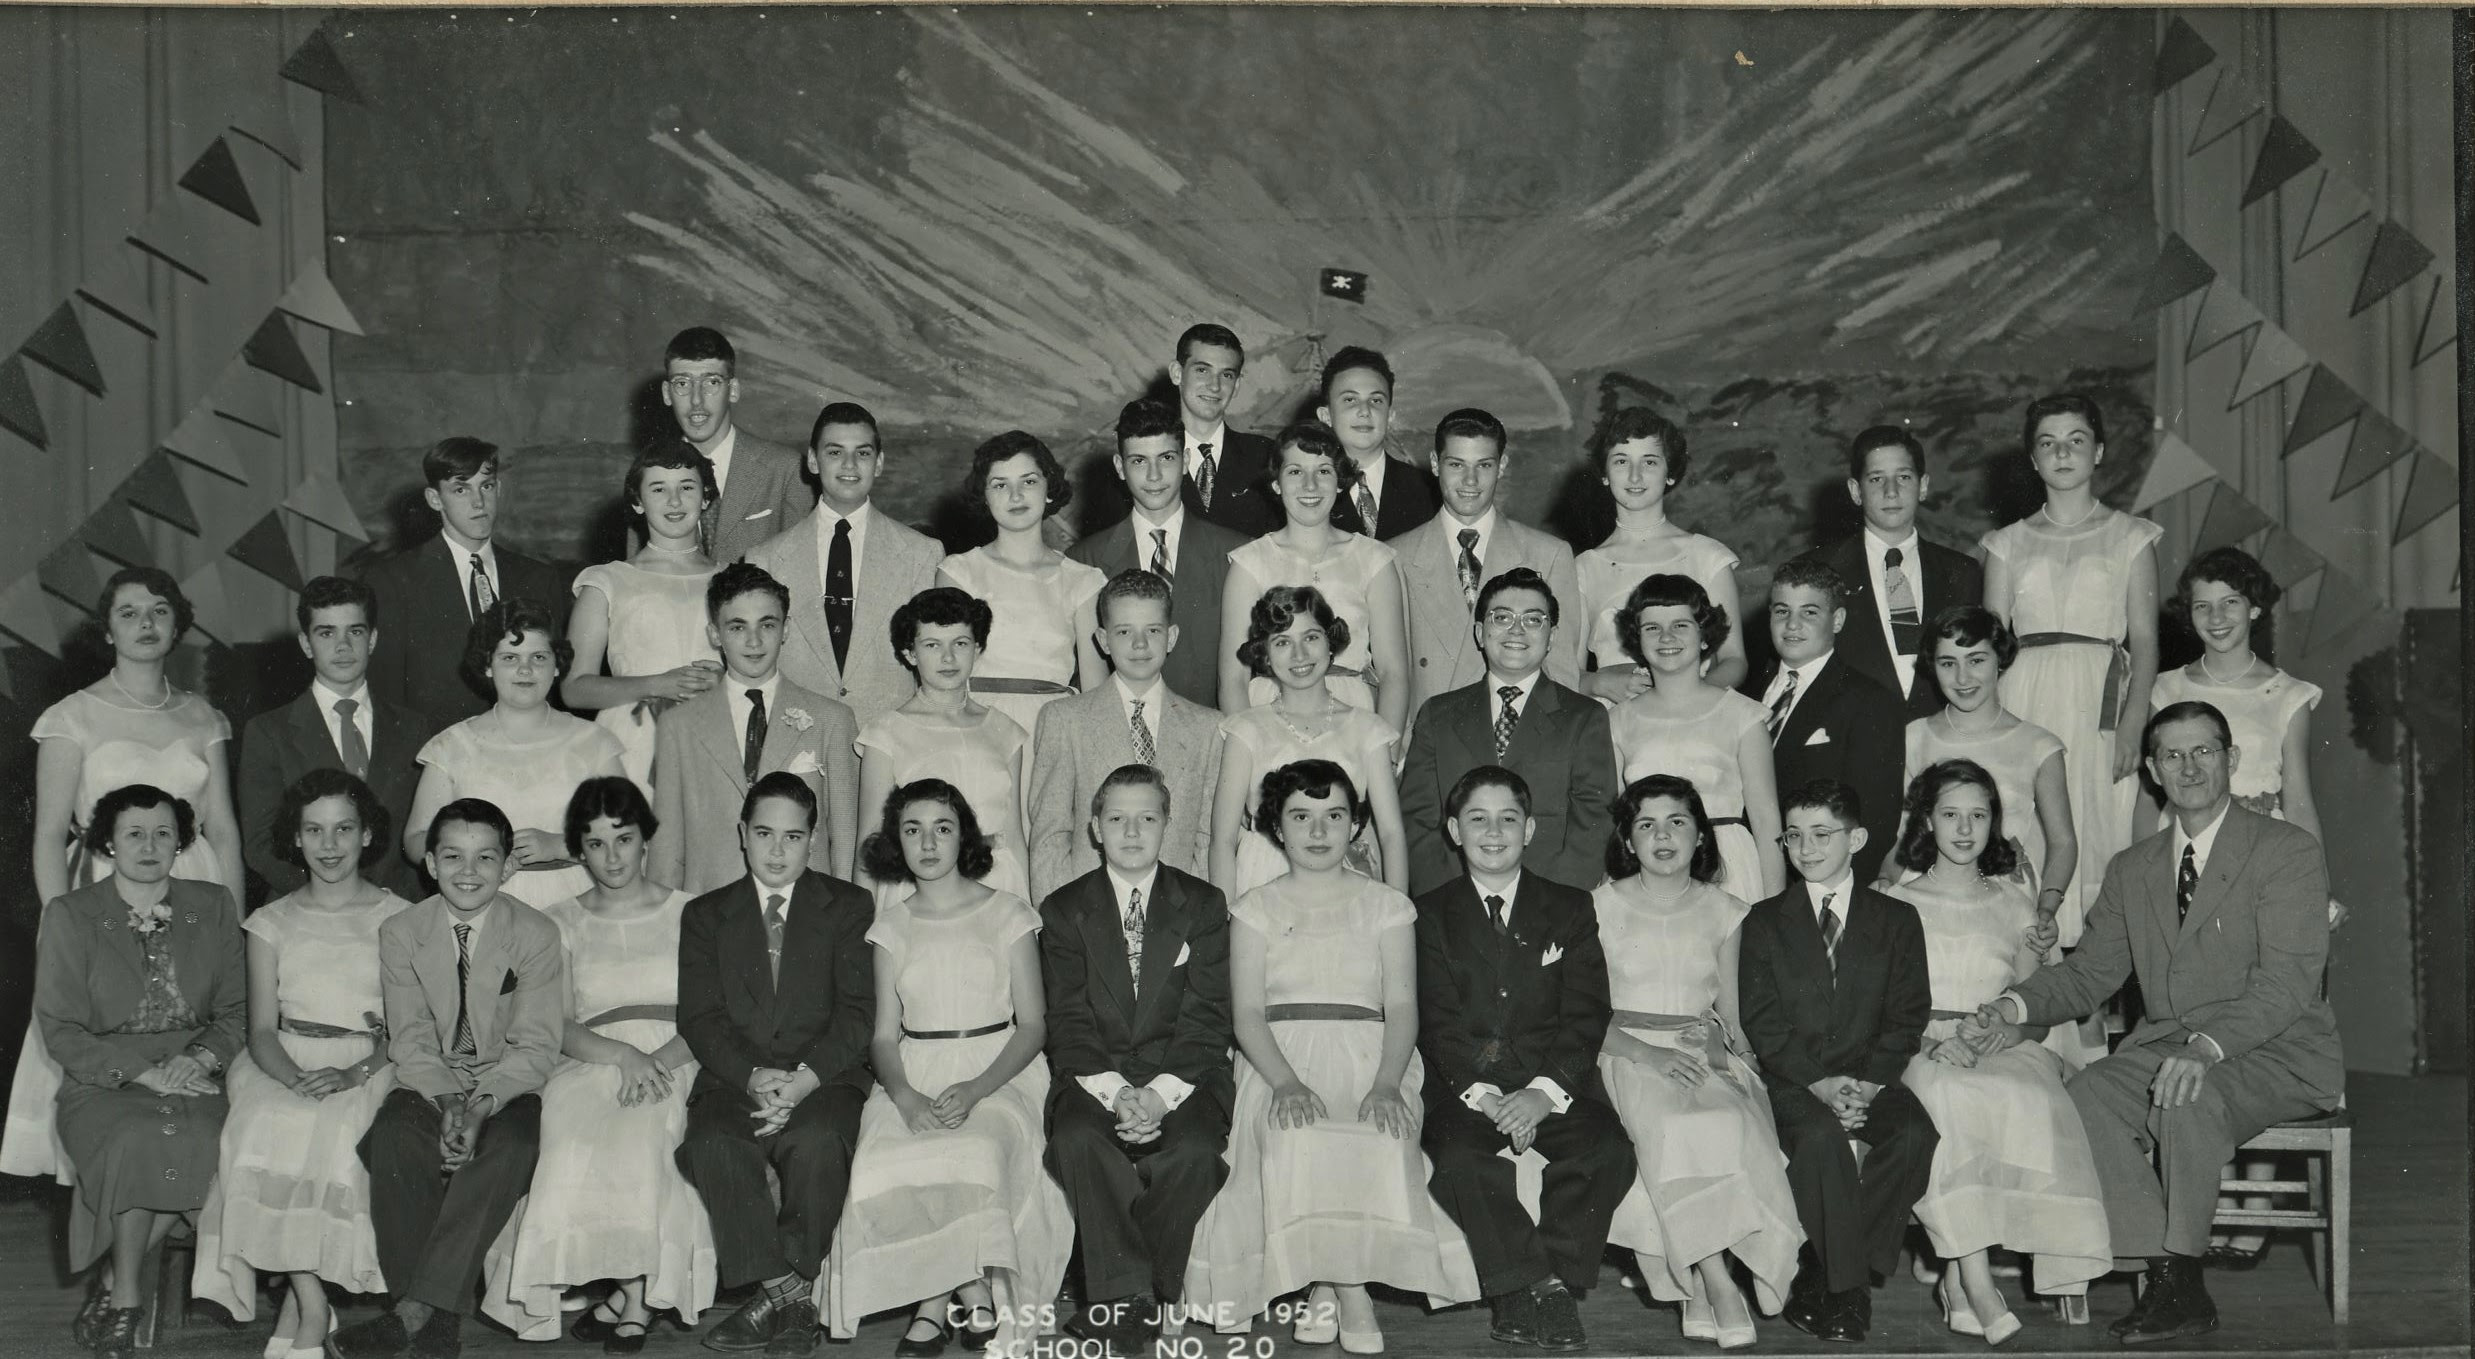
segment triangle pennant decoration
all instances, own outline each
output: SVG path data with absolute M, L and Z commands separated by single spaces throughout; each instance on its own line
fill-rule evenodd
M 2282 383 L 2311 364 L 2311 357 L 2294 339 L 2275 324 L 2264 321 L 2226 408 L 2233 410 Z
M 279 510 L 272 509 L 229 548 L 227 556 L 296 592 L 303 588 L 304 580 Z
M 2290 637 L 2303 640 L 2303 649 L 2307 649 L 2318 602 L 2326 579 L 2332 573 L 2324 568 L 2285 586 L 2280 606 L 2286 613 L 2280 629 Z
M 76 291 L 94 305 L 151 338 L 159 338 L 160 330 L 148 289 L 147 255 L 124 248 L 114 248 L 108 252 L 105 262 L 80 282 Z
M 133 509 L 143 512 L 193 536 L 202 534 L 200 522 L 167 452 L 159 447 L 143 461 L 121 485 L 116 495 Z
M 2133 317 L 2145 316 L 2210 284 L 2216 277 L 2214 269 L 2177 233 L 2168 233 L 2147 282 L 2133 310 Z M 1288 365 L 1291 372 L 1312 371 L 1308 366 Z
M 324 391 L 313 366 L 279 310 L 270 313 L 254 335 L 243 347 L 242 356 L 250 365 L 314 394 Z
M 2456 296 L 2445 278 L 2436 275 L 2419 332 L 2412 366 L 2419 366 L 2458 340 Z
M 2265 109 L 2266 102 L 2249 78 L 2228 69 L 2221 68 L 2186 154 L 2195 154 L 2222 138 Z
M 2228 484 L 2221 482 L 2216 487 L 2192 551 L 2195 557 L 2216 547 L 2233 545 L 2274 524 L 2274 520 Z
M 282 507 L 341 536 L 363 543 L 369 541 L 369 535 L 354 511 L 344 490 L 335 480 L 323 473 L 311 476 L 294 487 L 281 503 Z
M 2186 441 L 2168 430 L 2160 435 L 2132 508 L 2134 513 L 2145 513 L 2163 501 L 2192 488 L 2215 480 L 2219 475 L 2216 469 Z
M 2319 161 L 2321 154 L 2317 147 L 2281 115 L 2272 114 L 2240 200 L 2240 206 L 2247 207 L 2272 193 Z
M 64 300 L 45 322 L 24 343 L 20 352 L 98 397 L 106 395 L 106 386 L 100 366 L 85 335 L 73 302 Z
M 0 357 L 0 424 L 39 449 L 48 450 L 48 434 L 30 381 L 24 369 L 22 360 L 16 353 Z
M 155 554 L 145 539 L 130 507 L 119 500 L 107 500 L 97 507 L 80 529 L 78 537 L 96 552 L 124 566 L 149 567 L 156 565 Z
M 207 400 L 216 412 L 229 419 L 280 438 L 283 431 L 283 393 L 275 378 L 251 366 L 244 355 L 233 359 L 209 391 Z
M 248 190 L 247 183 L 224 138 L 218 136 L 179 179 L 179 186 L 255 226 L 263 224 Z
M 324 94 L 358 105 L 365 103 L 355 83 L 321 27 L 313 32 L 285 62 L 280 71 L 282 77 Z
M 56 657 L 61 650 L 65 635 L 54 606 L 45 596 L 43 587 L 35 575 L 30 574 L 22 577 L 0 595 L 0 629 L 37 650 Z
M 2393 535 L 2393 544 L 2403 542 L 2459 504 L 2460 492 L 2456 469 L 2429 450 L 2417 447 L 2404 499 L 2400 506 Z
M 216 641 L 231 645 L 240 640 L 239 633 L 232 625 L 230 597 L 221 560 L 210 559 L 180 583 L 182 592 L 191 603 L 196 631 Z
M 2352 420 L 2365 408 L 2365 402 L 2324 364 L 2316 364 L 2313 368 L 2304 393 L 2296 407 L 2280 455 L 2290 457 L 2301 448 Z
M 366 333 L 334 289 L 323 265 L 311 264 L 298 274 L 277 303 L 279 310 L 325 329 L 359 336 Z
M 247 106 L 233 112 L 229 125 L 234 132 L 268 149 L 296 171 L 303 168 L 304 163 L 298 137 L 289 116 L 287 90 L 278 83 L 241 82 L 247 87 L 234 92 L 236 98 L 245 101 Z
M 163 442 L 166 451 L 242 486 L 250 485 L 246 467 L 229 422 L 216 414 L 207 404 L 200 403 Z
M 2289 531 L 2281 527 L 2272 531 L 2264 541 L 2259 558 L 2261 564 L 2275 582 L 2291 591 L 2296 583 L 2322 570 L 2326 564 L 2325 559 Z
M 2333 501 L 2345 497 L 2414 451 L 2416 446 L 2412 437 L 2379 411 L 2366 405 L 2356 422 L 2329 498 Z
M 2186 361 L 2190 361 L 2226 342 L 2248 334 L 2263 324 L 2265 318 L 2229 280 L 2220 278 L 2211 284 L 2203 299 L 2186 346 Z
M 36 574 L 44 588 L 79 609 L 90 613 L 102 590 L 103 577 L 96 569 L 91 553 L 81 540 L 73 537 L 54 548 L 38 565 Z
M 2216 59 L 2215 51 L 2188 22 L 2178 16 L 2172 20 L 2160 43 L 2154 69 L 2153 94 L 2161 94 L 2204 69 Z
M 2392 220 L 2384 220 L 2380 225 L 2358 286 L 2349 316 L 2358 315 L 2430 265 L 2434 258 L 2432 252 L 2410 232 Z
M 2299 261 L 2338 235 L 2371 217 L 2373 209 L 2371 201 L 2345 176 L 2332 169 L 2324 171 L 2319 187 L 2297 238 L 2294 260 Z
M 193 213 L 200 211 L 182 194 L 170 194 L 127 239 L 202 283 L 212 283 L 204 268 L 208 251 L 204 241 L 206 233 Z

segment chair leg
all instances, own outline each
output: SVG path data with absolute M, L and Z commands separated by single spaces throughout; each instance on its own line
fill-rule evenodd
M 2306 1172 L 2307 1207 L 2326 1222 L 2329 1218 L 2328 1188 L 2325 1177 L 2324 1157 L 2308 1153 L 2304 1156 Z M 2316 1282 L 2322 1286 L 2325 1294 L 2330 1294 L 2333 1281 L 2331 1269 L 2330 1231 L 2325 1226 L 2308 1232 Z
M 191 1277 L 195 1251 L 195 1237 L 176 1235 L 164 1243 L 158 1268 L 156 1298 L 162 1324 L 175 1331 L 185 1330 Z
M 2351 1258 L 2349 1234 L 2351 1207 L 2351 1130 L 2342 1128 L 2336 1131 L 2332 1141 L 2329 1159 L 2329 1215 L 2331 1224 L 2330 1293 L 2333 1323 L 2342 1330 L 2348 1325 Z
M 137 1348 L 150 1349 L 155 1347 L 159 1331 L 162 1307 L 161 1292 L 161 1277 L 164 1272 L 160 1249 L 145 1251 L 141 1256 L 139 1290 L 141 1314 L 134 1341 Z

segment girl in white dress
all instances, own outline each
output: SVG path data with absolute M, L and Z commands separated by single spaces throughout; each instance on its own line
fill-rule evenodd
M 1096 568 L 1067 558 L 1047 543 L 1043 524 L 1072 500 L 1072 488 L 1059 461 L 1038 438 L 1017 429 L 988 440 L 975 450 L 969 484 L 979 489 L 978 507 L 995 523 L 995 541 L 941 560 L 937 581 L 989 603 L 995 619 L 971 679 L 971 692 L 1030 732 L 1041 707 L 1107 674 L 1093 638 L 1098 631 L 1094 604 L 1107 576 Z
M 369 1177 L 356 1148 L 394 1082 L 385 1044 L 377 939 L 379 925 L 410 904 L 363 878 L 364 869 L 391 845 L 387 812 L 362 781 L 338 769 L 319 769 L 292 784 L 275 814 L 277 853 L 307 871 L 307 884 L 246 917 L 250 1015 L 248 1047 L 230 1068 L 218 1176 L 200 1215 L 192 1291 L 244 1322 L 254 1317 L 261 1272 L 288 1275 L 289 1287 L 264 1352 L 268 1359 L 316 1359 L 334 1327 L 325 1284 L 363 1295 L 385 1291 L 369 1210 Z
M 552 688 L 573 660 L 553 614 L 538 602 L 511 598 L 494 604 L 470 629 L 465 656 L 465 671 L 486 681 L 497 696 L 492 708 L 440 731 L 415 756 L 424 768 L 403 833 L 403 851 L 417 865 L 425 856 L 429 824 L 440 809 L 459 798 L 482 798 L 501 808 L 516 829 L 510 855 L 515 869 L 501 890 L 538 909 L 577 896 L 592 886 L 590 876 L 570 855 L 562 828 L 570 798 L 584 779 L 605 775 L 625 776 L 621 744 L 606 728 L 549 707 Z
M 1934 1009 L 1920 1049 L 1903 1076 L 1940 1133 L 1927 1189 L 1913 1209 L 1940 1256 L 1958 1266 L 1941 1272 L 1940 1296 L 1948 1329 L 1998 1345 L 2020 1330 L 1990 1269 L 1989 1248 L 1998 1245 L 2034 1257 L 2033 1282 L 2038 1293 L 2084 1297 L 2088 1281 L 2112 1268 L 2112 1249 L 2102 1192 L 2082 1122 L 2064 1086 L 2064 1064 L 2031 1027 L 1984 1023 L 1978 1010 L 2040 966 L 2040 951 L 2030 937 L 2035 912 L 2026 888 L 2011 878 L 2016 850 L 2003 831 L 2001 796 L 1990 774 L 1969 760 L 1952 760 L 1926 768 L 1909 786 L 1906 825 L 1896 858 L 1910 876 L 1889 891 L 1915 907 L 1924 930 Z
M 588 871 L 594 886 L 577 898 L 552 904 L 543 911 L 559 928 L 567 955 L 568 1003 L 560 1064 L 540 1092 L 540 1149 L 527 1200 L 485 1263 L 484 1313 L 527 1340 L 558 1337 L 562 1292 L 600 1279 L 617 1281 L 610 1297 L 574 1327 L 577 1339 L 599 1340 L 608 1354 L 640 1351 L 654 1311 L 670 1310 L 689 1326 L 712 1301 L 717 1282 L 714 1246 L 703 1204 L 675 1164 L 697 1066 L 676 1023 L 679 920 L 690 897 L 642 877 L 648 846 L 659 825 L 640 788 L 625 777 L 589 778 L 575 790 L 563 821 L 569 851 Z
M 1763 1312 L 1777 1314 L 1793 1279 L 1804 1238 L 1762 1081 L 1747 1062 L 1737 1006 L 1737 962 L 1746 903 L 1711 885 L 1721 860 L 1701 795 L 1687 779 L 1655 774 L 1630 784 L 1617 800 L 1606 882 L 1592 893 L 1607 957 L 1613 1013 L 1599 1063 L 1606 1090 L 1637 1150 L 1637 1184 L 1615 1211 L 1608 1240 L 1634 1251 L 1641 1276 L 1655 1298 L 1680 1302 L 1683 1335 L 1734 1350 L 1755 1343 L 1755 1320 L 1728 1264 L 1731 1255 L 1750 1271 Z
M 1427 1296 L 1433 1306 L 1473 1300 L 1481 1295 L 1465 1237 L 1428 1191 L 1431 1166 L 1419 1141 L 1423 1067 L 1417 1052 L 1415 908 L 1404 894 L 1348 870 L 1347 847 L 1365 820 L 1366 806 L 1340 765 L 1313 758 L 1268 771 L 1254 822 L 1288 860 L 1289 871 L 1240 899 L 1230 915 L 1230 996 L 1239 1058 L 1227 1151 L 1230 1176 L 1197 1226 L 1183 1290 L 1189 1304 L 1212 1311 L 1223 1330 L 1243 1330 L 1280 1295 L 1311 1288 L 1294 1326 L 1299 1343 L 1339 1343 L 1350 1354 L 1380 1353 L 1384 1343 L 1365 1285 L 1376 1282 Z
M 898 707 L 867 722 L 854 742 L 861 762 L 858 804 L 863 814 L 882 805 L 897 785 L 933 777 L 954 785 L 970 800 L 993 856 L 989 887 L 1028 900 L 1029 892 L 1021 795 L 1030 739 L 1025 728 L 994 707 L 981 703 L 972 693 L 972 679 L 992 630 L 991 605 L 949 585 L 924 590 L 896 610 L 890 626 L 893 649 L 915 676 L 916 691 Z M 870 882 L 881 902 L 889 895 L 900 895 L 906 878 Z
M 860 854 L 871 877 L 892 885 L 867 936 L 874 949 L 877 1009 L 872 1055 L 878 1083 L 863 1111 L 846 1204 L 818 1290 L 832 1335 L 848 1339 L 866 1314 L 918 1303 L 897 1354 L 936 1354 L 956 1330 L 966 1350 L 1026 1354 L 1062 1281 L 1075 1233 L 1068 1203 L 1044 1166 L 1044 1111 L 1049 1088 L 1037 912 L 1020 896 L 983 885 L 994 857 L 962 792 L 946 782 L 926 778 L 895 789 Z
M 1265 837 L 1249 833 L 1264 779 L 1276 769 L 1299 760 L 1317 758 L 1335 761 L 1366 794 L 1375 845 L 1362 834 L 1350 846 L 1352 866 L 1398 891 L 1407 890 L 1406 844 L 1393 770 L 1399 733 L 1374 712 L 1343 702 L 1331 693 L 1326 680 L 1332 655 L 1346 651 L 1352 639 L 1348 624 L 1313 587 L 1275 586 L 1252 604 L 1239 654 L 1249 671 L 1278 685 L 1277 697 L 1265 705 L 1227 713 L 1220 725 L 1223 753 L 1213 809 L 1210 874 L 1231 902 L 1288 871 L 1289 859 Z
M 111 860 L 82 850 L 82 835 L 98 797 L 116 788 L 143 782 L 188 803 L 195 812 L 196 837 L 174 860 L 171 876 L 221 884 L 236 903 L 243 901 L 243 864 L 228 771 L 229 721 L 201 695 L 174 687 L 165 667 L 194 618 L 192 607 L 172 577 L 154 568 L 127 568 L 111 576 L 96 607 L 114 662 L 106 676 L 56 703 L 37 718 L 30 732 L 36 742 L 32 883 L 38 906 L 111 874 Z M 54 1107 L 62 1073 L 30 1020 L 12 1084 L 5 1132 L 0 1134 L 0 1173 L 70 1180 L 71 1168 L 57 1146 Z
M 1705 678 L 1712 686 L 1732 690 L 1748 673 L 1735 571 L 1737 555 L 1718 541 L 1684 529 L 1668 519 L 1664 498 L 1684 480 L 1690 461 L 1684 431 L 1647 407 L 1619 411 L 1600 440 L 1597 456 L 1602 481 L 1616 504 L 1616 526 L 1604 542 L 1577 555 L 1576 564 L 1592 669 L 1583 679 L 1583 690 L 1609 703 L 1622 702 L 1652 685 L 1652 676 L 1633 655 L 1621 617 L 1625 600 L 1644 577 L 1664 572 L 1694 579 L 1731 626 L 1709 657 Z
M 576 576 L 567 633 L 575 656 L 560 692 L 569 710 L 598 713 L 598 722 L 620 739 L 626 775 L 649 789 L 655 744 L 655 720 L 664 709 L 702 694 L 718 681 L 721 669 L 716 645 L 708 634 L 705 589 L 717 568 L 700 544 L 702 509 L 717 499 L 711 466 L 691 444 L 674 436 L 640 452 L 627 471 L 622 497 L 642 522 L 646 542 L 629 560 L 590 566 Z
M 1732 631 L 1727 615 L 1718 610 L 1697 580 L 1663 572 L 1639 580 L 1621 607 L 1619 619 L 1627 652 L 1655 682 L 1616 706 L 1610 714 L 1610 732 L 1619 777 L 1627 784 L 1655 773 L 1687 778 L 1700 792 L 1715 827 L 1722 867 L 1716 884 L 1741 900 L 1763 901 L 1783 889 L 1785 866 L 1778 842 L 1781 827 L 1775 769 L 1762 705 L 1712 682 L 1703 669 Z
M 1373 710 L 1396 731 L 1405 730 L 1410 716 L 1405 591 L 1393 549 L 1371 537 L 1342 530 L 1329 522 L 1334 505 L 1362 476 L 1330 427 L 1310 420 L 1288 427 L 1279 437 L 1271 485 L 1284 514 L 1284 526 L 1231 552 L 1224 587 L 1219 657 L 1221 708 L 1231 713 L 1274 701 L 1280 689 L 1269 679 L 1252 673 L 1239 656 L 1253 606 L 1266 590 L 1277 585 L 1314 587 L 1347 626 L 1348 646 L 1333 648 L 1331 690 L 1342 701 Z

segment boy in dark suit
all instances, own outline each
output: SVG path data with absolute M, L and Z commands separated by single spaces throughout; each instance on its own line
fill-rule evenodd
M 1808 1252 L 1783 1315 L 1796 1327 L 1825 1340 L 1861 1342 L 1870 1323 L 1870 1280 L 1893 1271 L 1912 1206 L 1926 1187 L 1938 1136 L 1924 1108 L 1900 1081 L 1932 1012 L 1923 931 L 1913 906 L 1864 887 L 1850 860 L 1867 838 L 1855 794 L 1843 784 L 1821 780 L 1794 788 L 1782 801 L 1785 857 L 1800 880 L 1752 910 L 1742 929 L 1738 984 L 1743 1027 L 1769 1081 L 1770 1099 Z M 1853 1137 L 1869 1145 L 1861 1172 L 1848 1143 Z
M 1436 475 L 1426 467 L 1387 454 L 1394 383 L 1393 371 L 1382 353 L 1353 345 L 1336 352 L 1326 363 L 1321 380 L 1322 399 L 1315 418 L 1331 428 L 1363 475 L 1333 509 L 1329 520 L 1334 527 L 1390 541 L 1425 523 L 1437 513 L 1442 501 Z
M 1228 428 L 1224 416 L 1242 378 L 1245 356 L 1241 341 L 1228 327 L 1210 322 L 1193 325 L 1180 334 L 1168 378 L 1177 393 L 1182 436 L 1182 497 L 1188 511 L 1249 539 L 1282 525 L 1281 514 L 1268 488 L 1275 451 L 1269 438 Z
M 1894 693 L 1855 671 L 1839 655 L 1836 645 L 1847 623 L 1844 582 L 1830 568 L 1810 559 L 1797 559 L 1776 569 L 1768 593 L 1768 630 L 1776 663 L 1745 690 L 1767 708 L 1777 787 L 1788 790 L 1819 780 L 1834 780 L 1855 790 L 1867 833 L 1854 857 L 1862 882 L 1874 883 L 1895 838 L 1903 791 L 1905 710 Z
M 758 778 L 745 796 L 738 830 L 748 876 L 689 902 L 681 919 L 677 1025 L 701 1066 L 676 1164 L 700 1196 L 714 1229 L 718 1281 L 726 1288 L 761 1281 L 760 1291 L 703 1338 L 708 1349 L 806 1355 L 822 1342 L 822 1332 L 811 1291 L 845 1202 L 861 1113 L 872 1080 L 868 1058 L 875 1004 L 873 961 L 864 937 L 874 910 L 864 890 L 808 868 L 818 812 L 815 794 L 799 776 L 778 770 Z M 768 1165 L 780 1180 L 779 1202 L 767 1190 Z
M 1159 671 L 1170 688 L 1191 703 L 1216 708 L 1219 671 L 1214 649 L 1221 634 L 1222 593 L 1229 554 L 1249 540 L 1196 509 L 1192 485 L 1183 472 L 1180 413 L 1158 402 L 1138 401 L 1124 406 L 1117 423 L 1114 467 L 1134 504 L 1128 518 L 1077 542 L 1067 555 L 1114 577 L 1128 570 L 1148 570 L 1172 587 L 1180 634 L 1193 644 L 1171 649 Z M 1208 818 L 1208 808 L 1193 813 Z
M 442 517 L 440 536 L 358 567 L 354 574 L 369 587 L 398 641 L 396 660 L 369 673 L 376 698 L 419 714 L 433 732 L 487 709 L 491 700 L 468 682 L 460 667 L 471 623 L 501 598 L 532 598 L 564 616 L 568 606 L 567 582 L 560 570 L 492 542 L 501 489 L 499 448 L 480 439 L 453 435 L 432 446 L 422 460 L 425 502 Z
M 1806 555 L 1833 569 L 1845 584 L 1843 601 L 1851 620 L 1838 645 L 1848 666 L 1901 698 L 1907 718 L 1928 716 L 1942 705 L 1932 671 L 1932 647 L 1923 630 L 1945 608 L 1982 603 L 1982 568 L 1967 554 L 1924 540 L 1915 525 L 1918 509 L 1931 492 L 1921 443 L 1904 428 L 1885 425 L 1864 429 L 1851 444 L 1847 490 L 1863 516 L 1863 531 Z
M 1523 853 L 1535 831 L 1529 787 L 1510 770 L 1486 764 L 1463 775 L 1446 798 L 1447 831 L 1463 858 L 1467 874 L 1416 898 L 1421 1047 L 1427 1066 L 1424 1144 L 1433 1164 L 1430 1191 L 1463 1231 L 1493 1314 L 1492 1338 L 1562 1351 L 1587 1345 L 1574 1294 L 1594 1284 L 1613 1211 L 1633 1183 L 1635 1153 L 1616 1113 L 1605 1103 L 1595 1063 L 1610 1016 L 1609 986 L 1593 903 L 1586 893 L 1524 870 Z M 1498 1153 L 1534 1148 L 1547 1160 L 1535 1225 L 1519 1203 L 1514 1165 Z
M 1092 798 L 1088 832 L 1101 848 L 1104 866 L 1070 881 L 1042 903 L 1049 1060 L 1057 1080 L 1050 1099 L 1047 1163 L 1074 1210 L 1088 1308 L 1065 1320 L 1069 1333 L 1134 1353 L 1148 1337 L 1153 1298 L 1170 1305 L 1179 1299 L 1195 1226 L 1226 1177 L 1225 1148 L 1233 1099 L 1227 909 L 1218 889 L 1159 860 L 1171 809 L 1168 786 L 1157 768 L 1131 763 L 1108 775 Z

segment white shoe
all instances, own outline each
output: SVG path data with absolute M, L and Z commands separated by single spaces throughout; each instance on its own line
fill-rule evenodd
M 1956 1269 L 1944 1271 L 1943 1281 L 1937 1291 L 1947 1330 L 1955 1334 L 1980 1337 L 1985 1334 L 1984 1328 L 1977 1318 L 1960 1287 Z
M 262 1351 L 263 1359 L 287 1359 L 294 1351 L 293 1343 L 289 1338 L 279 1334 L 270 1338 Z
M 1707 1302 L 1698 1297 L 1689 1297 L 1682 1302 L 1680 1310 L 1680 1333 L 1686 1339 L 1715 1341 L 1720 1337 L 1714 1311 Z
M 1341 1349 L 1347 1353 L 1359 1355 L 1374 1355 L 1383 1353 L 1385 1348 L 1383 1335 L 1379 1328 L 1364 1332 L 1338 1331 L 1338 1338 Z
M 1722 1326 L 1718 1328 L 1714 1337 L 1718 1346 L 1722 1351 L 1751 1347 L 1756 1341 L 1756 1325 L 1749 1319 L 1739 1326 Z
M 2021 1332 L 2022 1324 L 2013 1312 L 2007 1310 L 1992 1323 L 1984 1325 L 1982 1332 L 1988 1346 L 1999 1345 Z
M 1309 1290 L 1299 1308 L 1299 1312 L 1293 1327 L 1293 1340 L 1300 1345 L 1325 1345 L 1333 1343 L 1339 1336 L 1337 1300 L 1328 1289 L 1318 1287 Z

